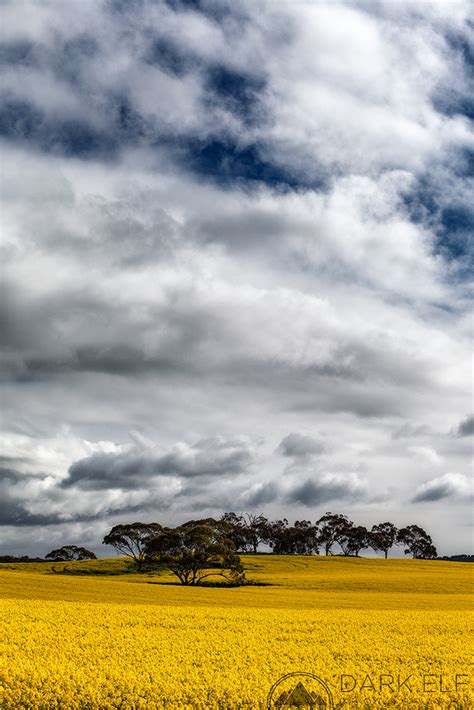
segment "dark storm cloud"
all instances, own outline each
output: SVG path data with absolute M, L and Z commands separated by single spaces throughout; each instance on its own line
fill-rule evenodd
M 278 451 L 284 456 L 297 458 L 320 454 L 324 451 L 324 443 L 320 438 L 316 438 L 310 435 L 294 432 L 287 435 L 279 444 Z
M 168 454 L 152 450 L 142 451 L 135 450 L 117 453 L 98 453 L 74 463 L 69 469 L 69 476 L 61 484 L 66 487 L 76 486 L 80 488 L 92 490 L 115 488 L 133 489 L 151 483 L 154 478 L 163 476 L 194 477 L 218 477 L 229 474 L 238 474 L 247 470 L 255 460 L 255 447 L 249 440 L 225 440 L 218 437 L 199 441 L 193 446 L 176 445 Z
M 42 513 L 34 513 L 29 511 L 28 506 L 28 499 L 26 498 L 23 490 L 24 484 L 35 480 L 36 477 L 26 476 L 11 468 L 0 468 L 0 525 L 20 526 L 37 525 L 45 525 L 56 524 L 63 521 L 57 514 L 48 512 Z
M 93 372 L 114 375 L 129 376 L 145 374 L 151 372 L 165 374 L 182 370 L 176 358 L 170 357 L 148 356 L 136 348 L 125 344 L 118 344 L 111 347 L 102 348 L 94 346 L 79 348 L 72 351 L 68 359 L 59 359 L 35 357 L 25 359 L 24 366 L 18 377 L 19 381 L 41 379 L 45 376 L 59 376 L 63 373 L 72 372 Z
M 86 293 L 75 289 L 32 302 L 17 290 L 5 285 L 0 317 L 3 324 L 4 377 L 21 382 L 37 381 L 70 373 L 90 372 L 124 376 L 139 376 L 151 373 L 165 375 L 175 373 L 191 375 L 205 366 L 206 359 L 198 354 L 210 328 L 219 328 L 215 315 L 200 311 L 188 312 L 183 300 L 184 294 L 177 298 L 173 292 L 168 293 L 162 306 L 141 307 L 138 320 L 133 306 L 126 309 L 103 298 L 100 294 Z M 160 335 L 153 349 L 142 344 L 147 334 L 155 334 L 158 322 Z M 66 323 L 79 342 L 64 339 L 61 334 Z M 87 322 L 87 330 L 80 325 Z
M 181 510 L 193 509 L 197 505 L 200 509 L 217 510 L 237 510 L 252 509 L 256 507 L 270 504 L 281 498 L 281 489 L 278 483 L 271 481 L 254 483 L 250 482 L 248 477 L 237 478 L 232 475 L 220 481 L 218 479 L 204 480 L 188 483 L 193 479 L 188 478 L 176 496 L 177 507 Z
M 27 526 L 39 526 L 56 525 L 64 522 L 64 518 L 54 514 L 33 514 L 28 511 L 26 505 L 17 501 L 7 498 L 0 499 L 0 525 L 24 527 Z
M 405 363 L 392 361 L 392 357 L 376 349 L 371 351 L 355 342 L 350 344 L 337 345 L 326 363 L 306 365 L 281 359 L 256 355 L 251 359 L 241 359 L 215 364 L 212 377 L 217 381 L 247 384 L 263 392 L 270 388 L 290 411 L 303 411 L 350 412 L 360 418 L 385 417 L 401 413 L 402 407 L 397 392 L 404 390 L 403 407 L 409 401 L 416 402 L 416 393 L 430 377 L 430 373 L 423 371 L 422 367 L 409 358 Z M 351 363 L 347 361 L 350 353 Z
M 474 435 L 474 416 L 470 415 L 460 422 L 457 428 L 456 427 L 456 432 L 457 436 L 462 437 L 466 437 Z
M 231 3 L 226 0 L 164 0 L 165 4 L 177 12 L 192 11 L 200 13 L 217 22 L 220 22 L 231 19 L 242 23 L 247 19 L 242 7 L 238 7 L 235 3 Z
M 447 474 L 431 480 L 421 485 L 413 498 L 413 502 L 418 503 L 424 503 L 437 502 L 446 499 L 451 499 L 464 501 L 468 501 L 472 498 L 473 490 L 473 482 L 466 476 L 454 473 L 447 473 Z
M 296 484 L 288 494 L 286 498 L 288 502 L 301 504 L 305 506 L 312 506 L 319 505 L 331 500 L 343 500 L 352 501 L 367 497 L 367 487 L 365 483 L 361 481 L 356 474 L 347 475 L 345 474 L 326 474 L 315 477 L 311 477 L 299 484 Z
M 169 288 L 162 293 L 159 303 L 120 303 L 106 297 L 99 284 L 89 290 L 63 286 L 59 292 L 33 299 L 11 284 L 5 282 L 5 297 L 2 302 L 4 329 L 4 378 L 23 383 L 61 379 L 71 374 L 92 373 L 122 377 L 156 377 L 164 382 L 179 377 L 188 381 L 198 376 L 205 382 L 224 385 L 254 386 L 264 391 L 271 388 L 277 398 L 293 411 L 349 411 L 361 417 L 387 416 L 400 410 L 399 387 L 404 389 L 404 398 L 416 400 L 417 391 L 431 384 L 431 374 L 419 357 L 388 349 L 382 344 L 364 342 L 338 328 L 329 332 L 326 337 L 332 346 L 323 358 L 317 351 L 312 362 L 301 363 L 283 352 L 279 355 L 256 347 L 247 347 L 244 355 L 234 355 L 254 322 L 272 317 L 265 303 L 241 307 L 237 299 L 196 291 L 186 285 Z M 110 204 L 99 225 L 105 237 L 104 248 L 113 250 L 116 258 L 122 245 L 121 232 L 140 235 L 134 216 L 140 204 L 148 205 L 148 194 L 142 203 L 138 198 L 136 207 L 118 207 L 114 219 L 107 214 L 115 209 Z M 154 206 L 151 215 L 141 214 L 140 223 L 155 223 L 161 239 L 167 240 L 174 227 Z M 287 303 L 283 301 L 279 311 L 283 315 Z M 97 254 L 92 246 L 91 264 Z
M 247 493 L 243 495 L 242 504 L 249 507 L 251 509 L 271 503 L 280 497 L 280 490 L 277 484 L 269 482 L 258 485 Z M 235 507 L 232 501 L 228 502 L 229 507 Z
M 163 36 L 152 39 L 143 54 L 144 61 L 152 65 L 157 65 L 166 71 L 180 77 L 196 69 L 196 62 L 199 62 L 199 58 L 188 52 L 176 42 L 169 38 Z
M 406 390 L 403 405 L 410 401 L 416 402 L 416 392 L 429 373 L 423 372 L 417 381 L 413 363 L 407 363 L 406 373 L 401 362 L 399 371 L 393 370 L 393 381 L 390 380 L 383 354 L 371 356 L 372 370 L 364 375 L 356 368 L 347 368 L 343 361 L 314 366 L 302 366 L 297 363 L 279 362 L 256 353 L 250 358 L 236 360 L 228 355 L 224 323 L 212 313 L 208 315 L 191 309 L 189 315 L 161 311 L 161 341 L 154 351 L 144 347 L 128 345 L 124 340 L 124 331 L 129 333 L 127 340 L 139 340 L 146 332 L 139 334 L 138 325 L 132 319 L 127 323 L 123 313 L 117 323 L 117 341 L 103 344 L 65 347 L 54 353 L 47 353 L 47 346 L 40 346 L 46 354 L 26 355 L 20 360 L 18 352 L 11 361 L 8 349 L 5 358 L 5 372 L 9 380 L 23 383 L 59 380 L 69 374 L 94 373 L 107 376 L 140 378 L 152 376 L 164 382 L 170 382 L 178 378 L 182 382 L 198 377 L 209 384 L 227 386 L 252 386 L 263 392 L 271 388 L 275 398 L 284 403 L 289 410 L 299 412 L 309 411 L 350 412 L 361 418 L 384 417 L 403 412 L 398 392 L 400 388 L 416 385 L 412 391 Z M 303 455 L 304 446 L 309 447 L 306 454 L 322 452 L 322 443 L 306 440 L 299 443 L 295 441 L 287 441 L 282 450 L 286 456 Z M 103 318 L 110 329 L 113 322 L 114 312 L 104 309 Z M 96 320 L 101 311 L 91 310 Z M 368 380 L 372 382 L 371 388 L 366 387 Z M 61 307 L 68 303 L 63 298 Z M 296 453 L 299 444 L 301 453 Z
M 135 504 L 130 499 L 130 491 L 119 499 L 116 497 L 110 500 L 105 496 L 100 505 L 96 505 L 97 501 L 86 497 L 81 491 L 82 501 L 75 490 L 73 496 L 69 495 L 69 491 L 62 487 L 59 481 L 42 474 L 25 474 L 11 468 L 0 468 L 0 525 L 18 527 L 29 527 L 58 526 L 73 522 L 87 523 L 102 519 L 109 515 L 120 515 L 137 514 L 146 510 L 161 510 L 168 505 L 166 496 L 162 491 L 147 492 L 140 503 Z
M 0 65 L 9 65 L 18 66 L 27 65 L 31 66 L 38 63 L 38 59 L 35 55 L 36 46 L 33 42 L 26 40 L 20 40 L 16 41 L 11 41 L 0 43 Z

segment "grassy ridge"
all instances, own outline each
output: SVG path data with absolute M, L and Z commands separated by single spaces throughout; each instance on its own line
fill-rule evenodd
M 284 556 L 242 556 L 248 578 L 271 586 L 230 589 L 186 588 L 174 585 L 177 579 L 166 571 L 140 574 L 130 573 L 130 563 L 123 558 L 63 563 L 18 563 L 0 566 L 0 598 L 70 600 L 98 602 L 145 604 L 165 604 L 247 606 L 251 598 L 257 606 L 295 608 L 384 608 L 465 609 L 472 608 L 472 593 L 473 571 L 467 564 L 437 561 L 361 558 Z M 72 574 L 53 574 L 53 568 Z M 132 594 L 129 584 L 134 586 Z

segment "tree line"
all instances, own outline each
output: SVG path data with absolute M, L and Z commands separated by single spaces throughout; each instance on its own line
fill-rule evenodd
M 167 527 L 155 522 L 149 523 L 116 524 L 104 537 L 103 544 L 112 546 L 118 554 L 131 557 L 137 571 L 158 566 L 167 568 L 185 585 L 199 585 L 208 577 L 219 575 L 236 584 L 246 583 L 245 577 L 239 553 L 258 553 L 262 545 L 268 546 L 274 555 L 319 555 L 321 551 L 327 556 L 335 554 L 358 557 L 362 550 L 371 549 L 383 553 L 386 559 L 393 546 L 404 546 L 404 553 L 416 559 L 436 559 L 437 552 L 430 535 L 416 523 L 399 529 L 391 521 L 373 525 L 371 529 L 356 524 L 343 514 L 327 512 L 313 524 L 307 520 L 297 520 L 291 526 L 286 518 L 271 521 L 261 514 L 225 512 L 219 519 L 209 518 L 188 521 L 176 527 Z M 82 547 L 70 545 L 49 552 L 45 559 L 60 561 L 95 559 L 95 554 Z
M 344 515 L 328 512 L 313 524 L 307 520 L 297 521 L 291 526 L 286 518 L 270 522 L 264 515 L 227 513 L 219 519 L 210 518 L 189 521 L 175 528 L 164 527 L 158 523 L 143 523 L 121 524 L 114 526 L 104 538 L 103 543 L 112 546 L 118 553 L 130 556 L 134 561 L 138 571 L 145 565 L 160 564 L 171 570 L 183 584 L 200 584 L 206 577 L 220 574 L 228 579 L 242 582 L 244 578 L 239 553 L 257 553 L 262 545 L 267 545 L 275 555 L 319 555 L 321 549 L 326 556 L 334 554 L 337 545 L 341 555 L 357 557 L 364 548 L 383 552 L 385 559 L 394 545 L 404 546 L 406 554 L 411 554 L 414 559 L 433 559 L 438 556 L 431 537 L 423 528 L 414 524 L 398 529 L 393 523 L 387 522 L 374 525 L 370 531 L 363 526 L 355 524 Z
M 437 557 L 437 552 L 430 535 L 418 525 L 411 525 L 398 529 L 393 523 L 387 522 L 374 525 L 370 531 L 364 526 L 356 525 L 343 514 L 326 513 L 313 524 L 309 520 L 295 521 L 294 525 L 289 525 L 287 518 L 270 522 L 265 516 L 248 513 L 238 515 L 233 512 L 227 512 L 220 519 L 208 518 L 202 521 L 190 521 L 176 528 L 165 528 L 157 523 L 135 523 L 127 525 L 116 525 L 104 538 L 103 543 L 113 546 L 119 553 L 130 555 L 138 564 L 146 558 L 148 541 L 153 538 L 162 536 L 164 531 L 179 530 L 201 523 L 210 526 L 231 542 L 237 553 L 258 553 L 261 544 L 268 545 L 274 554 L 287 555 L 291 554 L 310 555 L 319 554 L 322 549 L 325 555 L 333 555 L 335 546 L 339 546 L 340 554 L 347 556 L 358 556 L 363 549 L 370 549 L 383 552 L 386 559 L 390 550 L 397 545 L 405 546 L 405 554 L 411 554 L 414 559 L 432 559 Z

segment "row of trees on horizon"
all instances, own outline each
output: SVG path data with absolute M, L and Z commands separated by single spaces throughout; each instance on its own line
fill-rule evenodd
M 286 518 L 272 521 L 260 514 L 227 512 L 220 519 L 210 518 L 189 521 L 174 528 L 162 526 L 158 523 L 142 523 L 120 524 L 113 527 L 103 540 L 104 544 L 112 546 L 118 553 L 132 558 L 137 571 L 158 565 L 168 568 L 183 584 L 198 585 L 208 577 L 219 575 L 236 584 L 247 583 L 239 553 L 258 553 L 261 545 L 267 545 L 275 555 L 318 555 L 322 549 L 326 556 L 332 555 L 337 545 L 344 556 L 358 556 L 362 550 L 370 548 L 382 552 L 386 558 L 394 545 L 404 545 L 406 553 L 417 559 L 434 559 L 438 555 L 430 536 L 424 529 L 415 524 L 399 529 L 391 522 L 378 523 L 370 530 L 349 520 L 346 515 L 328 512 L 313 524 L 307 520 L 296 521 L 291 526 Z M 90 559 L 96 556 L 84 548 L 70 545 L 50 552 L 46 558 L 56 561 Z
M 135 571 L 157 567 L 167 568 L 184 584 L 199 585 L 208 577 L 221 576 L 235 584 L 247 584 L 239 553 L 260 553 L 262 544 L 278 555 L 318 555 L 322 550 L 326 556 L 335 554 L 358 557 L 362 550 L 369 549 L 382 552 L 386 559 L 392 547 L 399 545 L 415 559 L 436 559 L 437 552 L 430 535 L 416 523 L 399 529 L 391 521 L 373 525 L 370 530 L 349 520 L 345 514 L 327 512 L 313 524 L 307 520 L 297 520 L 291 526 L 286 518 L 272 521 L 260 514 L 226 512 L 220 519 L 210 518 L 188 521 L 176 527 L 167 527 L 155 522 L 147 523 L 116 524 L 104 537 L 103 544 L 112 546 L 118 554 L 132 558 Z M 65 561 L 95 559 L 96 555 L 86 548 L 73 545 L 66 545 L 47 553 L 46 560 Z
M 263 545 L 268 546 L 272 553 L 282 555 L 318 555 L 322 550 L 326 556 L 334 555 L 336 546 L 344 556 L 359 556 L 362 550 L 369 549 L 382 552 L 386 559 L 393 546 L 404 546 L 404 552 L 416 559 L 433 559 L 437 557 L 437 551 L 429 534 L 423 528 L 414 524 L 398 529 L 391 521 L 372 525 L 371 531 L 361 525 L 357 525 L 344 514 L 327 512 L 313 524 L 307 520 L 296 521 L 291 526 L 286 518 L 272 521 L 260 514 L 227 512 L 219 519 L 210 518 L 189 521 L 175 528 L 164 527 L 157 523 L 139 523 L 115 525 L 103 539 L 103 543 L 112 546 L 120 554 L 131 556 L 139 568 L 149 556 L 149 542 L 173 530 L 189 529 L 193 527 L 206 527 L 216 535 L 230 542 L 236 553 L 258 553 Z
M 383 552 L 386 559 L 393 546 L 402 545 L 406 547 L 405 554 L 409 554 L 418 559 L 432 559 L 437 556 L 437 551 L 429 534 L 419 526 L 413 525 L 400 529 L 390 522 L 376 524 L 369 530 L 364 526 L 355 524 L 343 514 L 327 512 L 313 524 L 307 520 L 295 521 L 294 525 L 289 525 L 287 518 L 269 522 L 264 516 L 247 513 L 238 515 L 231 512 L 224 514 L 220 521 L 229 527 L 228 534 L 238 552 L 250 552 L 257 553 L 261 544 L 267 544 L 275 554 L 300 554 L 305 555 L 320 554 L 321 549 L 327 557 L 334 554 L 334 547 L 338 546 L 343 556 L 358 556 L 362 550 L 367 549 Z

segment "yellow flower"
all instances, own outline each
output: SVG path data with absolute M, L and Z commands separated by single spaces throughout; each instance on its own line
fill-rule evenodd
M 142 575 L 107 578 L 47 574 L 51 566 L 15 566 L 15 570 L 0 569 L 0 710 L 111 709 L 136 710 L 186 708 L 265 708 L 269 690 L 280 677 L 292 672 L 310 673 L 322 679 L 329 687 L 336 705 L 345 701 L 344 708 L 472 708 L 472 695 L 467 679 L 469 672 L 469 566 L 453 563 L 402 560 L 244 556 L 247 577 L 270 585 L 239 588 L 188 588 L 155 582 L 172 580 L 166 574 L 153 578 Z M 93 569 L 112 562 L 97 561 L 82 569 Z

